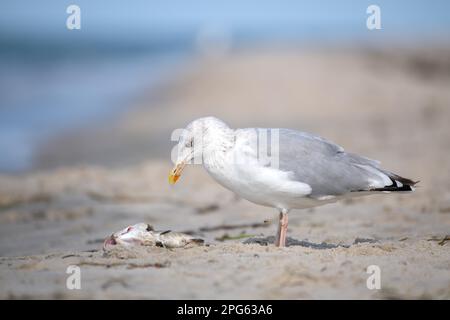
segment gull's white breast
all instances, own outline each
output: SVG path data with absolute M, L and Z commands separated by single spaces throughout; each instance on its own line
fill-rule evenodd
M 255 203 L 280 209 L 305 208 L 315 206 L 324 202 L 304 197 L 311 193 L 311 188 L 308 184 L 291 179 L 291 173 L 282 171 L 276 168 L 273 168 L 258 161 L 257 150 L 251 144 L 252 139 L 248 137 L 245 131 L 237 130 L 241 133 L 236 135 L 236 140 L 234 145 L 231 149 L 221 152 L 211 152 L 208 156 L 204 157 L 204 167 L 217 182 L 244 198 Z

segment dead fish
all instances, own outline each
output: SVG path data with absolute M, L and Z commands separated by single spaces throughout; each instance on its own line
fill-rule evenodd
M 195 238 L 189 235 L 183 233 L 177 232 L 173 232 L 169 230 L 162 232 L 158 233 L 156 245 L 168 248 L 176 248 L 183 247 L 189 244 L 201 245 L 205 242 L 203 239 Z
M 140 223 L 133 225 L 126 228 L 113 234 L 104 241 L 103 249 L 106 250 L 109 245 L 120 245 L 125 247 L 134 246 L 159 246 L 167 248 L 177 248 L 184 247 L 190 244 L 197 245 L 202 245 L 205 241 L 183 233 L 169 231 L 155 231 L 153 227 L 146 223 Z

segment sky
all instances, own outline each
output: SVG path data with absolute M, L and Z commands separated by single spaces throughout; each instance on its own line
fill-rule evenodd
M 110 37 L 125 36 L 132 39 L 152 35 L 173 35 L 189 32 L 195 32 L 203 28 L 216 28 L 232 33 L 242 32 L 275 34 L 281 37 L 309 34 L 319 36 L 325 34 L 346 34 L 350 36 L 366 32 L 365 23 L 367 17 L 366 8 L 373 3 L 381 7 L 382 27 L 385 33 L 419 36 L 450 31 L 450 1 L 440 0 L 422 1 L 406 0 L 381 0 L 299 1 L 249 0 L 243 1 L 229 0 L 225 1 L 193 0 L 152 1 L 138 0 L 129 1 L 121 0 L 41 0 L 35 1 L 13 0 L 2 0 L 0 6 L 0 33 L 42 36 L 54 36 L 66 34 L 65 21 L 67 17 L 66 8 L 71 4 L 76 4 L 81 8 L 82 20 L 82 31 L 86 36 L 97 37 Z

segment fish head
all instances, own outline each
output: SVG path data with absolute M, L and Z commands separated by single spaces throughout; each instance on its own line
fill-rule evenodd
M 104 244 L 104 248 L 111 245 L 134 246 L 139 245 L 147 245 L 152 243 L 156 241 L 155 236 L 153 232 L 154 230 L 152 226 L 146 223 L 137 223 L 139 224 L 132 225 L 112 234 L 112 235 L 105 240 Z

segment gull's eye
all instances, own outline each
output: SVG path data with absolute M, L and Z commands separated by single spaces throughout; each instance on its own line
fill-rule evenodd
M 191 139 L 187 141 L 186 140 L 185 147 L 190 148 L 194 147 L 193 146 L 193 139 Z

